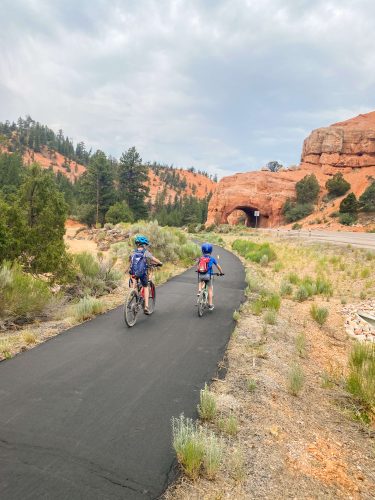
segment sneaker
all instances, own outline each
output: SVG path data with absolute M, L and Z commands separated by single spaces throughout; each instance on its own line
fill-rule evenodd
M 150 315 L 150 313 L 149 309 L 145 307 L 144 310 L 144 314 L 146 315 Z
M 214 305 L 209 305 L 208 309 L 210 310 L 208 311 L 213 311 L 214 309 Z
M 201 292 L 197 292 L 197 297 L 200 297 Z

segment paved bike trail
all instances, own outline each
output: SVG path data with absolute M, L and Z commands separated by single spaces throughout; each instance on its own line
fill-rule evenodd
M 118 308 L 67 331 L 39 346 L 0 364 L 0 499 L 138 499 L 157 498 L 164 490 L 175 471 L 174 453 L 171 446 L 171 417 L 182 413 L 195 417 L 200 388 L 217 372 L 217 363 L 221 360 L 234 325 L 232 315 L 243 297 L 244 271 L 241 262 L 231 253 L 216 247 L 213 255 L 218 255 L 226 276 L 215 280 L 216 309 L 198 319 L 195 304 L 196 273 L 191 269 L 158 288 L 156 312 L 149 318 L 141 314 L 136 325 L 131 330 L 124 326 L 122 308 Z

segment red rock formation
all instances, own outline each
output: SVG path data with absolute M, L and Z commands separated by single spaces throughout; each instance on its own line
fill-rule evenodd
M 219 183 L 209 205 L 207 224 L 224 223 L 235 222 L 238 218 L 231 219 L 230 215 L 238 209 L 243 210 L 248 216 L 248 225 L 254 225 L 254 210 L 260 210 L 259 226 L 264 227 L 273 227 L 283 224 L 281 209 L 287 198 L 295 198 L 295 184 L 306 175 L 314 173 L 321 187 L 320 200 L 326 192 L 325 183 L 335 172 L 342 172 L 351 185 L 351 189 L 358 197 L 366 188 L 370 182 L 371 176 L 375 177 L 375 111 L 331 126 L 314 130 L 304 142 L 300 166 L 298 170 L 288 170 L 275 173 L 264 171 L 239 174 L 224 178 Z M 327 205 L 322 204 L 319 208 L 319 217 L 323 218 L 338 209 L 341 197 Z M 310 216 L 306 221 L 311 221 L 317 217 L 316 213 Z

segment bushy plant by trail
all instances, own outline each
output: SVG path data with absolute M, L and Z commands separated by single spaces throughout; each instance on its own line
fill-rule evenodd
M 8 319 L 17 320 L 29 320 L 40 315 L 47 309 L 50 304 L 52 296 L 50 289 L 47 283 L 24 272 L 19 264 L 12 264 L 8 262 L 4 262 L 0 268 L 0 318 L 4 320 Z
M 326 182 L 325 186 L 331 198 L 336 197 L 342 196 L 343 195 L 349 190 L 351 186 L 349 182 L 345 180 L 342 173 L 336 173 L 333 177 Z
M 264 257 L 267 257 L 267 262 L 271 261 L 276 260 L 276 254 L 272 247 L 267 243 L 260 244 L 256 243 L 246 240 L 236 239 L 232 244 L 232 248 L 248 260 L 253 262 L 260 263 Z
M 359 203 L 362 211 L 363 210 L 366 212 L 375 212 L 375 180 L 372 181 L 372 182 L 366 189 L 359 199 Z
M 346 213 L 340 213 L 339 218 L 340 225 L 341 224 L 346 226 L 350 226 L 356 223 L 357 219 L 357 215 L 356 214 Z
M 291 200 L 287 200 L 284 205 L 282 209 L 282 214 L 288 223 L 294 222 L 302 219 L 306 217 L 312 213 L 314 209 L 313 205 L 310 203 L 300 203 L 292 202 Z
M 360 401 L 366 408 L 368 410 L 375 414 L 375 347 L 373 344 L 363 343 L 356 343 L 352 349 L 349 359 L 349 371 L 346 382 L 348 391 Z
M 83 297 L 87 295 L 101 296 L 102 295 L 110 292 L 118 286 L 122 277 L 122 273 L 113 267 L 116 261 L 115 257 L 111 259 L 96 258 L 91 254 L 87 252 L 83 252 L 74 256 L 74 261 L 78 272 L 77 275 L 77 281 L 73 288 L 73 294 Z

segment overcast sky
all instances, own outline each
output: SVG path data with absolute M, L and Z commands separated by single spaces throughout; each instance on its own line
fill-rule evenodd
M 116 156 L 134 144 L 145 161 L 158 161 L 185 167 L 194 166 L 221 175 L 257 169 L 270 160 L 277 160 L 286 165 L 298 163 L 303 140 L 312 129 L 375 109 L 375 0 L 122 0 L 2 0 L 0 22 L 0 121 L 27 115 L 57 130 L 61 127 L 74 141 L 83 140 L 90 146 Z

